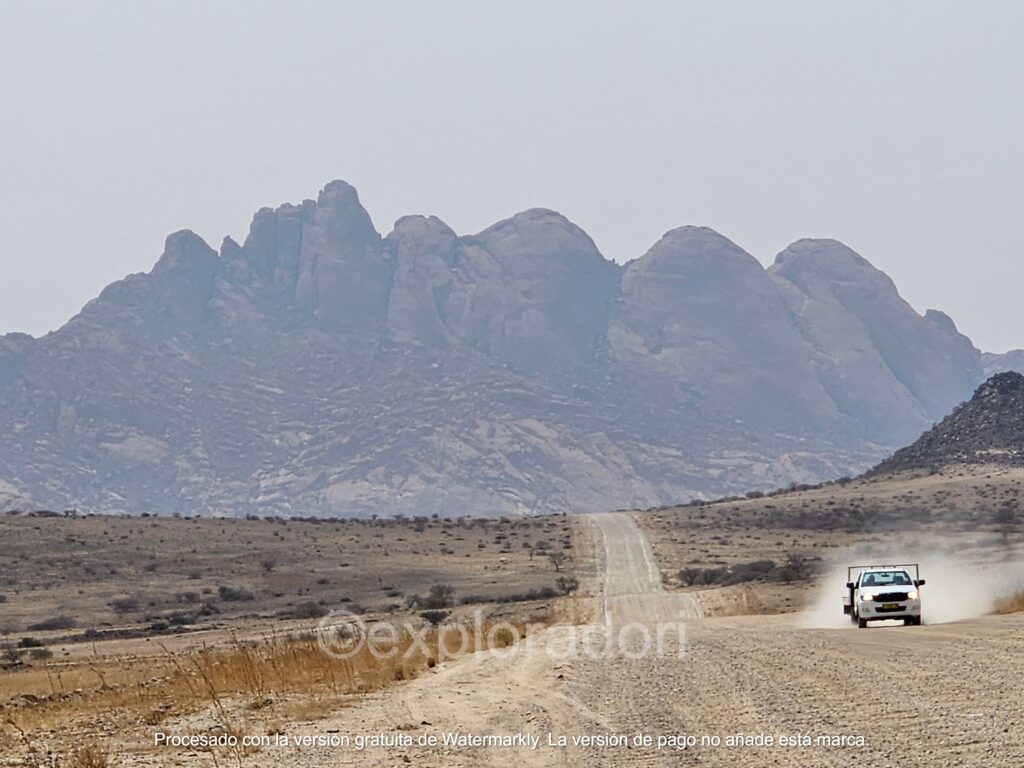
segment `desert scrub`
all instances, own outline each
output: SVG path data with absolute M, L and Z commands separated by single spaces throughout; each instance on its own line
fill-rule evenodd
M 1019 591 L 1014 594 L 997 600 L 993 612 L 997 614 L 1008 614 L 1024 612 L 1024 591 Z

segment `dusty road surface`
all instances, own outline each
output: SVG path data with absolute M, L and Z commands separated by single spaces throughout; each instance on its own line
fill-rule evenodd
M 537 737 L 539 745 L 426 746 L 418 744 L 367 749 L 291 747 L 267 749 L 245 760 L 251 765 L 313 766 L 660 766 L 1007 766 L 1024 766 L 1024 618 L 1015 615 L 939 626 L 819 630 L 800 629 L 797 616 L 706 619 L 692 595 L 664 592 L 643 535 L 627 515 L 609 514 L 592 517 L 604 561 L 601 593 L 592 624 L 584 628 L 557 627 L 543 632 L 511 655 L 478 654 L 361 700 L 359 705 L 314 722 L 286 724 L 289 735 L 361 734 L 418 739 L 447 734 Z M 573 737 L 625 736 L 631 743 L 639 734 L 651 737 L 653 745 L 572 745 Z M 686 633 L 664 632 L 664 647 L 643 652 L 642 629 L 656 632 L 667 624 Z M 622 647 L 604 656 L 585 653 L 598 640 L 624 632 Z M 735 735 L 773 738 L 774 746 L 726 746 Z M 152 760 L 169 765 L 210 760 L 160 752 Z M 701 737 L 722 739 L 720 746 L 700 745 Z M 782 735 L 793 740 L 793 745 L 778 746 Z M 658 747 L 657 739 L 677 739 Z
M 622 513 L 595 514 L 591 518 L 602 541 L 603 567 L 602 605 L 604 622 L 610 627 L 621 629 L 625 624 L 634 623 L 645 626 L 675 619 L 697 619 L 702 615 L 699 603 L 689 593 L 668 593 L 663 590 L 660 573 L 648 542 L 632 518 Z

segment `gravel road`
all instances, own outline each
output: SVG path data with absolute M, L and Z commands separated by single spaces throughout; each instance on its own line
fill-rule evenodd
M 602 587 L 593 625 L 584 628 L 558 627 L 547 630 L 513 655 L 477 654 L 363 700 L 360 705 L 317 722 L 289 724 L 291 734 L 406 734 L 416 738 L 453 732 L 498 735 L 530 734 L 542 740 L 540 746 L 414 746 L 360 751 L 319 748 L 270 749 L 248 759 L 249 764 L 306 768 L 325 766 L 663 766 L 929 766 L 1023 766 L 1024 617 L 996 617 L 939 626 L 820 630 L 801 629 L 795 616 L 704 618 L 692 594 L 664 592 L 647 541 L 630 517 L 619 513 L 592 516 L 604 562 Z M 626 632 L 622 653 L 594 659 L 583 654 L 582 629 L 599 638 Z M 641 645 L 641 628 L 656 631 L 667 624 L 684 628 L 683 642 L 675 631 L 666 633 L 663 651 L 630 658 Z M 621 746 L 571 744 L 573 735 L 649 736 L 656 743 Z M 751 739 L 772 736 L 774 745 L 726 746 L 737 735 Z M 846 742 L 846 746 L 816 744 L 819 736 Z M 721 738 L 721 745 L 700 744 L 700 737 Z M 565 648 L 576 648 L 576 655 L 565 658 Z M 677 741 L 657 746 L 657 739 Z

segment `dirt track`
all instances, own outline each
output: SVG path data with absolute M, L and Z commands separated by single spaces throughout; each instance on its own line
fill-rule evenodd
M 536 642 L 507 657 L 478 654 L 368 698 L 326 720 L 288 726 L 289 734 L 516 734 L 520 731 L 541 737 L 540 748 L 400 747 L 356 752 L 350 749 L 269 749 L 248 760 L 253 764 L 317 768 L 324 765 L 525 766 L 711 765 L 738 766 L 1018 766 L 1024 764 L 1024 617 L 993 617 L 954 625 L 802 630 L 794 616 L 700 619 L 700 607 L 691 595 L 663 591 L 644 536 L 627 515 L 594 515 L 594 534 L 603 537 L 597 551 L 605 553 L 600 603 L 590 630 L 685 621 L 685 641 L 681 659 L 671 633 L 665 654 L 633 659 L 552 658 L 552 652 L 572 645 L 574 630 L 556 627 L 539 635 Z M 723 746 L 676 749 L 547 747 L 548 734 L 719 735 Z M 729 734 L 864 736 L 866 747 L 725 747 Z M 639 629 L 625 639 L 627 650 L 637 650 Z

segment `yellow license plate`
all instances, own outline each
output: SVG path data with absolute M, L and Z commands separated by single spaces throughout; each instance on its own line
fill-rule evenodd
M 882 605 L 883 609 L 885 609 L 889 610 L 894 609 L 898 609 L 900 604 L 896 603 L 886 603 Z

